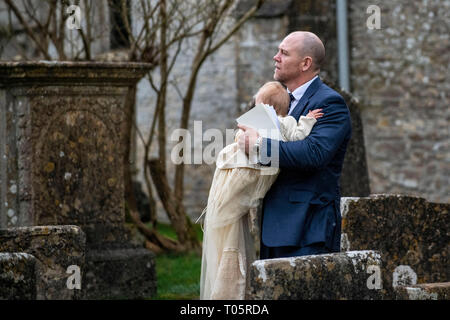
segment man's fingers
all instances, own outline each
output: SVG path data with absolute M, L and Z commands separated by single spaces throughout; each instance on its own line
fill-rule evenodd
M 244 133 L 239 136 L 238 143 L 239 148 L 245 153 L 248 153 L 247 149 L 249 137 Z M 244 130 L 243 128 L 240 129 Z M 244 125 L 243 127 L 245 127 Z
M 239 128 L 244 131 L 245 131 L 250 128 L 244 125 L 239 124 L 237 125 L 238 127 Z

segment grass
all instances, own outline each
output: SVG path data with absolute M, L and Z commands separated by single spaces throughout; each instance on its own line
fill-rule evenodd
M 172 300 L 199 299 L 199 286 L 201 262 L 201 255 L 192 252 L 192 253 L 179 254 L 171 253 L 160 254 L 156 256 L 157 290 L 157 295 L 151 299 L 164 300 Z M 170 225 L 158 223 L 157 228 L 163 235 L 176 239 L 176 233 Z M 201 242 L 203 234 L 199 225 L 195 225 L 197 234 Z
M 199 299 L 199 283 L 200 277 L 201 257 L 195 253 L 189 253 L 187 254 L 161 254 L 156 257 L 157 287 L 157 294 L 153 299 L 174 299 L 178 300 L 191 299 Z

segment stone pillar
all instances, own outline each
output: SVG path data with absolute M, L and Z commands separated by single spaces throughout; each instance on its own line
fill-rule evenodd
M 86 297 L 135 297 L 152 295 L 155 291 L 154 255 L 145 249 L 132 247 L 124 229 L 124 152 L 126 145 L 126 98 L 128 90 L 136 85 L 149 69 L 149 64 L 130 63 L 49 62 L 2 62 L 0 66 L 0 228 L 39 225 L 79 225 L 86 235 L 86 268 L 83 281 Z M 104 265 L 114 260 L 114 266 L 107 277 L 97 272 L 105 272 Z M 99 279 L 104 279 L 109 283 L 99 283 Z M 133 281 L 133 287 L 127 285 Z

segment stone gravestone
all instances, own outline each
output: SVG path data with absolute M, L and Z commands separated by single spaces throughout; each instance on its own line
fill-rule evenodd
M 364 251 L 355 251 L 274 259 L 260 260 L 254 261 L 249 270 L 249 283 L 245 297 L 250 300 L 361 300 L 380 299 L 381 280 L 377 278 L 377 272 L 381 267 L 380 255 L 377 251 L 368 250 Z
M 429 202 L 422 198 L 413 196 L 388 194 L 380 194 L 362 198 L 355 197 L 343 198 L 341 202 L 342 222 L 342 250 L 378 250 L 381 254 L 382 265 L 383 295 L 385 299 L 395 299 L 397 287 L 410 285 L 423 284 L 430 286 L 437 283 L 447 283 L 446 290 L 450 290 L 450 271 L 448 258 L 450 254 L 450 221 L 449 216 L 450 204 Z
M 82 299 L 81 284 L 81 273 L 85 265 L 85 236 L 80 227 L 71 225 L 61 226 L 37 226 L 0 229 L 0 255 L 4 255 L 9 262 L 9 268 L 0 268 L 0 278 L 7 279 L 12 274 L 18 274 L 14 282 L 5 284 L 0 291 L 0 295 L 8 299 L 67 300 Z M 21 263 L 17 264 L 13 257 L 27 258 L 20 261 L 30 267 L 30 257 L 35 263 L 35 274 L 25 273 Z M 17 279 L 21 283 L 29 286 L 27 290 L 17 286 Z
M 342 170 L 340 182 L 341 186 L 341 196 L 346 197 L 360 197 L 369 196 L 370 192 L 370 186 L 365 147 L 363 126 L 361 116 L 361 106 L 357 99 L 352 94 L 341 89 L 330 80 L 326 78 L 322 78 L 323 82 L 342 95 L 349 109 L 351 118 L 352 128 L 352 136 L 347 148 Z
M 18 299 L 23 300 L 36 300 L 36 273 L 35 269 L 36 265 L 36 258 L 30 254 L 24 253 L 6 253 L 0 252 L 0 300 L 14 300 Z
M 82 286 L 86 298 L 121 297 L 126 298 L 147 297 L 156 293 L 154 255 L 145 249 L 132 246 L 124 227 L 124 160 L 126 120 L 128 111 L 125 107 L 127 94 L 149 69 L 149 65 L 136 63 L 50 62 L 0 62 L 0 228 L 40 225 L 76 225 L 81 227 L 86 236 L 86 252 Z

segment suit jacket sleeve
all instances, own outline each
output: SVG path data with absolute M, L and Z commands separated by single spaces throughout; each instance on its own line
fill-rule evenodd
M 322 108 L 324 116 L 317 121 L 310 134 L 304 140 L 283 142 L 271 139 L 263 139 L 261 145 L 261 164 L 276 166 L 277 162 L 280 168 L 311 170 L 319 169 L 327 165 L 332 159 L 341 144 L 351 129 L 349 113 L 348 109 L 342 97 L 334 94 L 333 96 L 325 98 L 323 102 L 319 103 L 316 108 Z M 276 150 L 278 150 L 278 161 L 274 161 L 272 151 L 276 157 Z

